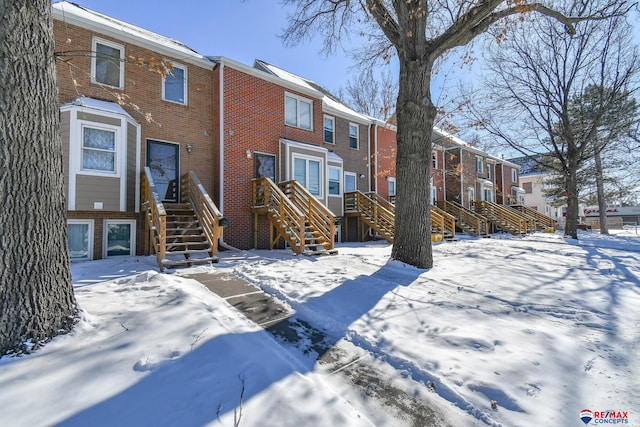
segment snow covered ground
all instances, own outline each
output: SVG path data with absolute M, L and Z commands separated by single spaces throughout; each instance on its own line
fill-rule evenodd
M 386 412 L 338 375 L 332 375 L 312 356 L 282 344 L 199 283 L 183 276 L 192 272 L 229 271 L 285 302 L 305 321 L 326 333 L 328 342 L 367 355 L 394 381 L 446 414 L 445 420 L 452 425 L 491 425 L 514 426 L 548 425 L 581 426 L 580 411 L 627 413 L 628 425 L 640 425 L 640 237 L 634 228 L 603 237 L 589 231 L 576 243 L 557 234 L 535 234 L 522 238 L 467 239 L 434 245 L 435 267 L 425 272 L 388 259 L 392 247 L 382 242 L 338 245 L 339 255 L 315 258 L 295 257 L 288 251 L 223 252 L 220 264 L 159 274 L 152 257 L 127 257 L 76 264 L 71 267 L 83 319 L 70 335 L 58 337 L 32 356 L 0 359 L 0 426 L 315 426 L 406 425 L 406 421 Z

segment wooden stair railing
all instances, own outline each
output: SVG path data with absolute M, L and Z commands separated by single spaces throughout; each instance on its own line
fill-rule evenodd
M 162 271 L 163 262 L 166 254 L 166 212 L 163 204 L 155 186 L 149 167 L 145 167 L 142 179 L 142 195 L 143 205 L 147 212 L 146 217 L 150 235 L 150 243 L 153 247 L 159 265 Z
M 214 256 L 218 251 L 218 242 L 222 234 L 223 226 L 226 226 L 226 220 L 218 209 L 194 172 L 190 171 L 181 177 L 182 192 L 181 196 L 182 202 L 191 204 L 205 235 L 211 249 L 209 255 Z
M 475 212 L 485 217 L 495 226 L 502 230 L 514 235 L 525 235 L 530 229 L 534 228 L 529 219 L 514 210 L 498 204 L 486 201 L 475 201 L 473 204 Z
M 510 207 L 526 214 L 532 217 L 536 220 L 536 225 L 539 230 L 543 230 L 549 228 L 553 228 L 555 231 L 556 225 L 556 220 L 548 216 L 541 213 L 536 210 L 526 206 L 522 205 L 510 205 Z
M 432 204 L 431 207 L 432 223 L 434 215 L 439 215 L 442 219 L 443 228 L 441 232 L 447 239 L 455 239 L 455 232 L 456 222 L 454 216 L 441 209 L 436 205 Z
M 281 238 L 288 242 L 292 249 L 296 254 L 300 254 L 304 251 L 305 231 L 305 216 L 275 183 L 267 177 L 252 179 L 253 189 L 254 234 L 254 246 L 258 247 L 258 214 L 264 214 L 268 215 L 270 223 L 270 247 L 272 250 L 277 241 Z M 276 232 L 274 236 L 274 229 Z
M 278 186 L 287 197 L 303 214 L 306 220 L 307 226 L 305 231 L 307 235 L 313 235 L 314 245 L 321 245 L 325 250 L 335 254 L 334 245 L 334 237 L 336 232 L 335 215 L 303 186 L 295 180 L 280 182 Z
M 474 236 L 487 236 L 489 233 L 489 224 L 487 218 L 484 217 L 464 207 L 456 202 L 441 200 L 436 202 L 437 207 L 454 216 L 457 220 L 457 225 L 459 229 L 468 233 Z
M 359 191 L 344 193 L 344 209 L 345 213 L 352 212 L 358 214 L 362 221 L 390 243 L 393 243 L 395 231 L 395 216 L 393 211 L 386 208 L 375 199 Z M 390 209 L 394 209 L 392 204 Z

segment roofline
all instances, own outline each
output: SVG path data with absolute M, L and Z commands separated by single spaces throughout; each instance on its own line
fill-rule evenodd
M 51 9 L 53 19 L 98 32 L 102 34 L 146 48 L 164 55 L 170 56 L 180 61 L 211 70 L 214 65 L 211 61 L 204 56 L 194 51 L 192 55 L 187 54 L 183 51 L 173 49 L 163 44 L 159 43 L 122 31 L 117 30 L 109 26 L 81 16 L 76 13 L 75 6 L 109 18 L 135 28 L 137 28 L 170 40 L 170 38 L 135 25 L 109 16 L 105 14 L 64 1 L 61 2 L 53 3 Z M 75 7 L 55 7 L 58 5 L 62 6 L 65 3 L 70 4 Z M 186 49 L 190 49 L 188 46 L 184 45 Z
M 366 116 L 360 114 L 356 112 L 354 114 L 334 108 L 325 103 L 323 99 L 323 112 L 344 118 L 347 118 L 352 121 L 357 122 L 360 124 L 364 124 L 368 125 L 372 123 L 372 120 Z
M 434 126 L 433 131 L 439 134 L 444 138 L 449 138 L 449 141 L 455 144 L 458 147 L 453 147 L 445 148 L 445 151 L 449 149 L 458 148 L 464 149 L 474 153 L 479 154 L 485 157 L 498 163 L 507 165 L 514 168 L 520 169 L 520 165 L 511 162 L 505 159 L 489 154 L 486 152 L 472 146 L 455 136 Z
M 321 100 L 325 96 L 320 91 L 295 84 L 265 71 L 260 70 L 224 56 L 210 56 L 209 59 L 210 60 L 217 64 L 223 64 L 244 73 L 289 89 Z

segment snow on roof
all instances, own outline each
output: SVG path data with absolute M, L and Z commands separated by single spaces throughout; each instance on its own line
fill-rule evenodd
M 480 149 L 475 147 L 450 133 L 439 128 L 434 125 L 433 132 L 439 134 L 442 138 L 446 138 L 446 140 L 464 148 L 477 153 L 488 159 L 491 159 L 499 163 L 504 164 L 510 166 L 514 168 L 520 168 L 520 165 L 517 164 L 503 158 L 492 155 Z
M 288 81 L 312 90 L 319 91 L 322 97 L 324 110 L 331 110 L 333 113 L 346 116 L 354 120 L 367 124 L 371 123 L 373 119 L 370 117 L 357 112 L 341 102 L 327 90 L 311 80 L 296 75 L 278 67 L 261 60 L 255 60 L 257 66 L 270 72 L 284 80 Z
M 147 47 L 160 53 L 164 53 L 197 65 L 212 68 L 213 64 L 204 56 L 179 41 L 150 31 L 92 10 L 68 1 L 60 1 L 52 5 L 52 12 L 54 19 L 56 19 L 85 27 L 90 27 L 119 39 L 127 40 Z
M 75 99 L 69 103 L 64 104 L 60 107 L 63 109 L 72 107 L 77 106 L 105 112 L 115 114 L 126 116 L 128 118 L 135 121 L 131 115 L 118 104 L 116 102 L 112 102 L 100 100 L 93 98 L 82 96 Z

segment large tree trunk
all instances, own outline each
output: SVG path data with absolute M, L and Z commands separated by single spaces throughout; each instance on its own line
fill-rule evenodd
M 604 189 L 604 179 L 601 155 L 600 150 L 596 149 L 594 155 L 596 179 L 597 196 L 599 209 L 599 216 L 600 234 L 609 234 L 607 220 L 607 208 L 606 197 Z
M 399 91 L 397 106 L 397 145 L 396 168 L 397 173 L 395 231 L 392 258 L 420 268 L 431 268 L 433 264 L 431 237 L 430 202 L 431 135 L 436 112 L 430 96 L 430 83 L 431 63 L 424 60 L 400 60 Z
M 577 184 L 577 162 L 570 159 L 569 171 L 565 171 L 565 177 L 567 197 L 567 214 L 564 235 L 578 240 L 577 228 L 578 222 L 578 213 L 579 204 Z
M 77 308 L 73 293 L 69 268 L 63 186 L 62 149 L 60 141 L 50 0 L 0 0 L 0 14 L 2 18 L 0 29 L 0 197 L 3 205 L 0 220 L 0 355 L 30 351 L 58 334 L 70 330 L 77 315 Z

